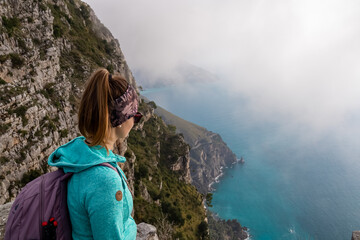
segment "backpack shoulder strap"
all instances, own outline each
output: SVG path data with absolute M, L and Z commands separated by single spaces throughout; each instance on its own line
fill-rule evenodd
M 109 163 L 108 162 L 104 162 L 104 163 L 99 164 L 96 166 L 104 166 L 112 169 L 120 175 L 120 177 L 124 178 L 127 183 L 127 180 L 126 179 L 117 168 L 113 166 Z
M 106 162 L 104 163 L 98 164 L 98 166 L 103 166 L 108 167 L 112 169 L 117 172 L 119 171 L 115 168 L 115 167 L 110 164 Z
M 129 184 L 125 176 L 123 176 L 121 172 L 116 168 L 109 163 L 107 162 L 103 163 L 97 165 L 99 166 L 103 166 L 108 167 L 112 169 L 117 172 L 120 176 L 121 179 L 122 177 L 125 181 L 129 190 L 130 191 L 132 196 L 134 197 L 134 195 L 130 188 Z

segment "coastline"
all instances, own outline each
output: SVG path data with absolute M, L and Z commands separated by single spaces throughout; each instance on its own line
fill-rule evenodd
M 237 223 L 239 223 L 241 227 L 242 235 L 240 236 L 241 240 L 252 240 L 250 232 L 250 229 L 246 227 L 242 226 L 241 225 L 238 220 L 235 219 Z M 210 215 L 211 213 L 211 218 L 216 221 L 221 221 L 219 222 L 223 221 L 224 222 L 225 220 L 221 218 L 218 214 L 218 213 L 213 212 L 209 210 Z M 226 221 L 226 222 L 230 220 L 231 221 L 233 221 L 229 219 L 227 220 Z M 246 236 L 245 238 L 243 234 L 247 235 Z
M 216 190 L 215 188 L 212 188 L 212 185 L 216 183 L 218 183 L 221 181 L 218 179 L 224 175 L 223 166 L 221 166 L 220 169 L 220 174 L 219 174 L 215 177 L 214 181 L 211 182 L 208 186 L 209 192 L 212 192 Z
M 214 194 L 216 190 L 215 188 L 212 188 L 212 185 L 220 182 L 220 178 L 225 175 L 225 171 L 223 169 L 229 168 L 230 167 L 225 166 L 226 167 L 222 166 L 220 168 L 220 173 L 215 177 L 214 181 L 213 181 L 208 185 L 209 191 L 210 192 Z M 246 233 L 247 237 L 243 240 L 252 240 L 250 232 L 250 229 L 247 227 L 242 226 L 242 231 Z M 243 164 L 245 163 L 240 160 L 242 159 L 237 159 L 236 161 L 232 162 L 230 168 L 232 168 L 235 164 Z M 221 217 L 216 213 L 211 211 L 213 215 L 216 219 L 221 219 Z M 238 219 L 237 221 L 240 223 Z M 207 205 L 206 208 L 208 208 Z
M 229 167 L 227 166 L 220 166 L 220 172 L 214 179 L 214 181 L 210 182 L 210 184 L 208 186 L 209 192 L 211 192 L 217 189 L 213 188 L 212 189 L 212 185 L 216 183 L 219 183 L 220 182 L 220 178 L 226 173 L 222 170 L 225 168 L 225 169 Z M 235 164 L 244 164 L 241 159 L 236 159 L 236 161 L 232 162 L 230 166 L 231 169 Z

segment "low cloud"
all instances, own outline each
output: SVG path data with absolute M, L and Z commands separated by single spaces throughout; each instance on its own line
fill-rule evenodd
M 176 1 L 155 0 L 123 1 L 107 0 L 101 1 L 87 0 L 103 23 L 108 27 L 118 39 L 131 69 L 143 71 L 153 78 L 165 79 L 173 74 L 179 62 L 185 61 L 213 72 L 225 83 L 230 86 L 229 94 L 241 94 L 249 99 L 249 107 L 259 117 L 274 119 L 285 117 L 294 121 L 294 125 L 306 123 L 315 129 L 327 129 L 347 123 L 360 109 L 360 2 L 356 0 L 318 0 L 288 1 L 282 0 L 268 1 L 262 0 L 248 1 L 228 0 L 222 1 L 208 0 L 192 1 L 188 0 Z

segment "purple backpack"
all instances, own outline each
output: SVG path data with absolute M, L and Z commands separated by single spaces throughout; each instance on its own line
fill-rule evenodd
M 56 170 L 58 171 L 47 173 L 33 180 L 24 187 L 16 198 L 12 206 L 7 220 L 5 236 L 4 240 L 67 240 L 72 239 L 71 223 L 67 205 L 67 182 L 74 173 L 66 173 L 61 169 Z M 117 169 L 108 163 L 103 163 L 98 165 L 109 167 L 117 171 Z

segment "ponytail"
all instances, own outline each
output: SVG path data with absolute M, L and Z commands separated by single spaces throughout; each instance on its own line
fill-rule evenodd
M 106 69 L 102 68 L 93 73 L 87 82 L 85 90 L 84 90 L 80 104 L 78 115 L 78 126 L 81 133 L 86 139 L 91 139 L 91 143 L 87 144 L 90 146 L 102 145 L 108 150 L 105 143 L 110 131 L 111 126 L 109 118 L 109 112 L 110 112 L 113 99 L 121 95 L 126 91 L 127 83 L 125 79 L 119 76 L 113 76 L 111 80 L 109 80 L 109 73 Z

